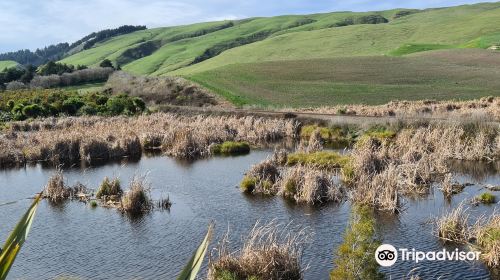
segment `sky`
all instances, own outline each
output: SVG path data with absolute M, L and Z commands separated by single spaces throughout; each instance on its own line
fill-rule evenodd
M 451 6 L 478 3 L 487 1 L 461 0 L 411 0 L 407 1 L 395 0 L 386 1 L 382 0 L 351 0 L 347 1 L 319 0 L 251 0 L 237 1 L 229 0 L 56 0 L 0 0 L 0 52 L 13 51 L 21 49 L 34 49 L 48 45 L 63 42 L 73 42 L 90 33 L 104 29 L 115 28 L 124 25 L 145 25 L 149 28 L 228 19 L 237 19 L 258 16 L 270 16 L 288 14 L 303 14 L 339 11 L 368 11 L 383 10 L 395 8 L 425 8 Z

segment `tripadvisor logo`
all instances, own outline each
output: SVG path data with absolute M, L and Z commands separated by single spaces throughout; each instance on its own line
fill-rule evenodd
M 470 261 L 479 260 L 480 252 L 472 251 L 467 252 L 456 249 L 453 251 L 448 251 L 444 249 L 440 251 L 430 251 L 428 252 L 418 251 L 414 249 L 400 248 L 398 250 L 393 246 L 389 244 L 384 244 L 379 246 L 375 252 L 375 258 L 378 264 L 384 267 L 389 267 L 395 264 L 399 255 L 401 261 L 412 261 L 416 263 L 426 260 L 431 261 L 442 261 L 446 260 L 453 261 Z

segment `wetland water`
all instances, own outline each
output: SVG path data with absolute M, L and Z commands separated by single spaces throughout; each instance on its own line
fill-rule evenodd
M 65 170 L 66 182 L 71 185 L 78 181 L 94 188 L 107 176 L 119 176 L 125 189 L 133 176 L 148 173 L 148 179 L 152 184 L 152 199 L 170 196 L 173 203 L 171 211 L 155 211 L 140 218 L 131 218 L 113 209 L 99 207 L 94 209 L 84 203 L 71 201 L 55 206 L 45 200 L 40 204 L 30 235 L 19 255 L 10 275 L 11 279 L 52 279 L 62 277 L 74 279 L 173 279 L 186 263 L 206 232 L 207 224 L 213 219 L 216 223 L 216 237 L 220 238 L 229 226 L 232 247 L 239 247 L 242 235 L 248 233 L 256 221 L 268 222 L 274 219 L 285 224 L 293 220 L 295 224 L 309 227 L 314 233 L 312 242 L 305 250 L 302 263 L 309 266 L 304 279 L 327 279 L 337 247 L 342 241 L 350 213 L 350 203 L 324 205 L 319 208 L 292 204 L 278 197 L 274 198 L 253 197 L 242 194 L 237 186 L 248 168 L 269 156 L 271 151 L 255 151 L 245 156 L 206 159 L 190 163 L 180 162 L 167 157 L 143 157 L 139 162 L 115 163 L 86 169 L 76 168 Z M 468 187 L 460 194 L 453 197 L 451 201 L 445 201 L 440 191 L 436 190 L 426 197 L 410 200 L 406 198 L 405 211 L 398 215 L 377 215 L 377 223 L 384 242 L 398 247 L 415 248 L 423 251 L 442 250 L 443 244 L 431 234 L 433 226 L 429 221 L 431 217 L 438 216 L 450 207 L 455 207 L 463 200 L 482 192 L 479 185 L 488 184 L 500 185 L 500 176 L 497 169 L 475 165 L 469 168 L 458 164 L 456 178 L 464 182 L 470 182 L 479 184 Z M 0 238 L 4 240 L 31 202 L 27 198 L 40 191 L 53 171 L 37 166 L 0 171 Z M 489 272 L 481 262 L 420 262 L 419 263 L 399 262 L 389 269 L 383 269 L 389 279 L 402 279 L 411 269 L 417 269 L 423 279 L 435 279 L 441 276 L 445 279 L 490 279 Z M 479 206 L 471 208 L 471 214 L 478 215 L 494 211 L 495 206 Z

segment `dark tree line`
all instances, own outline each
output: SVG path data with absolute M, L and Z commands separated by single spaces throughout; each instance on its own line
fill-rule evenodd
M 147 29 L 146 26 L 139 26 L 125 25 L 115 29 L 108 29 L 97 32 L 94 32 L 71 44 L 70 49 L 78 46 L 84 42 L 83 49 L 88 49 L 92 47 L 97 43 L 105 40 L 109 38 L 130 33 L 137 31 L 143 30 Z
M 10 60 L 15 61 L 23 65 L 31 65 L 38 66 L 46 63 L 50 61 L 57 61 L 65 57 L 65 56 L 70 50 L 83 44 L 83 49 L 88 49 L 94 46 L 96 43 L 101 42 L 115 36 L 122 35 L 146 29 L 146 26 L 137 26 L 125 25 L 115 29 L 108 29 L 92 33 L 72 44 L 62 43 L 48 46 L 44 48 L 33 51 L 26 49 L 13 52 L 9 52 L 0 54 L 0 60 Z

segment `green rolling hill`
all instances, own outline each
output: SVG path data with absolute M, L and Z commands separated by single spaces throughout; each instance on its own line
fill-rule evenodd
M 467 76 L 468 65 L 453 65 L 443 60 L 432 61 L 431 55 L 414 55 L 438 52 L 440 58 L 444 52 L 455 58 L 483 55 L 495 60 L 500 53 L 491 50 L 477 51 L 459 51 L 463 49 L 484 49 L 500 44 L 500 3 L 483 3 L 479 4 L 436 9 L 420 10 L 397 9 L 388 11 L 359 13 L 341 12 L 321 14 L 284 16 L 204 23 L 182 26 L 150 29 L 116 37 L 63 59 L 64 63 L 75 64 L 96 65 L 106 58 L 121 66 L 125 71 L 145 75 L 178 75 L 186 77 L 208 87 L 239 105 L 250 104 L 289 106 L 334 104 L 351 102 L 374 103 L 395 99 L 433 98 L 438 99 L 461 98 L 473 98 L 485 95 L 498 95 L 497 91 L 477 81 L 477 77 Z M 407 83 L 405 78 L 422 72 L 435 73 L 441 71 L 447 73 L 428 82 Z M 489 80 L 492 69 L 481 64 L 481 80 Z M 336 72 L 336 67 L 347 67 L 349 73 L 338 76 L 326 75 Z M 365 75 L 366 80 L 352 80 L 349 75 Z M 466 86 L 453 86 L 461 83 L 462 78 Z M 389 75 L 396 75 L 399 79 L 391 79 Z M 310 77 L 311 71 L 318 76 Z

